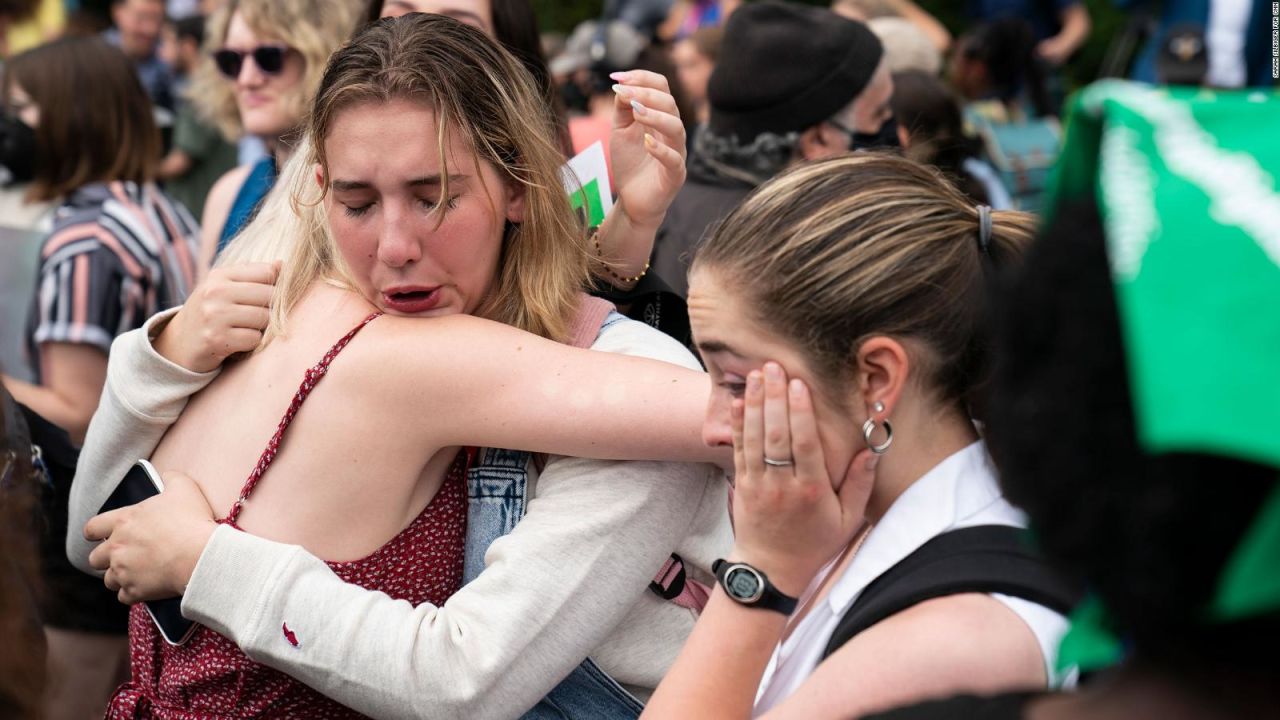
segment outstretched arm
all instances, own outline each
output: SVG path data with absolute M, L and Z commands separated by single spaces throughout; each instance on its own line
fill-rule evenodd
M 416 444 L 426 449 L 468 445 L 509 448 L 573 456 L 620 460 L 643 459 L 714 462 L 726 459 L 724 450 L 710 448 L 701 441 L 701 427 L 710 386 L 707 374 L 654 360 L 572 348 L 501 324 L 469 316 L 451 316 L 428 321 L 385 316 L 372 324 L 344 352 L 344 360 L 355 369 L 327 381 L 358 383 L 359 392 L 348 392 L 353 416 L 380 418 L 417 435 Z M 420 408 L 449 408 L 448 412 L 423 414 Z

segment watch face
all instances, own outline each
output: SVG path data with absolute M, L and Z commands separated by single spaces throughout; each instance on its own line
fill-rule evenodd
M 763 583 L 758 574 L 748 567 L 739 566 L 729 570 L 725 577 L 725 587 L 729 594 L 738 600 L 752 602 L 756 600 L 763 594 Z

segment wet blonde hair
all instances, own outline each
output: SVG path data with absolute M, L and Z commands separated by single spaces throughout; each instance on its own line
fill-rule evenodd
M 437 143 L 442 163 L 443 195 L 448 195 L 448 133 L 455 133 L 474 154 L 478 174 L 480 161 L 490 164 L 504 181 L 520 187 L 524 194 L 524 222 L 506 225 L 496 280 L 474 314 L 559 341 L 567 339 L 570 323 L 589 279 L 585 234 L 581 220 L 572 210 L 560 176 L 562 161 L 555 121 L 531 78 L 517 60 L 479 30 L 444 16 L 417 14 L 372 24 L 332 57 L 323 77 L 305 135 L 255 219 L 225 250 L 218 264 L 283 259 L 267 339 L 283 332 L 286 315 L 316 279 L 327 279 L 356 285 L 339 253 L 321 205 L 327 187 L 318 187 L 312 170 L 316 164 L 327 168 L 323 142 L 338 115 L 360 104 L 406 98 L 422 103 L 436 113 Z
M 900 339 L 920 371 L 915 379 L 942 402 L 958 402 L 973 413 L 974 391 L 983 383 L 987 370 L 986 280 L 992 269 L 1017 261 L 1034 233 L 1033 216 L 1018 212 L 992 212 L 990 240 L 985 250 L 980 242 L 979 209 L 934 169 L 894 155 L 861 152 L 797 166 L 759 187 L 723 221 L 697 253 L 693 269 L 712 271 L 722 287 L 734 288 L 758 325 L 792 344 L 807 358 L 829 395 L 844 396 L 861 344 L 874 335 Z
M 283 97 L 291 114 L 301 123 L 318 87 L 329 56 L 349 38 L 362 18 L 360 3 L 346 0 L 230 0 L 211 16 L 206 29 L 201 59 L 193 73 L 188 96 L 199 114 L 218 128 L 228 140 L 235 141 L 244 133 L 235 96 L 233 83 L 219 72 L 212 60 L 212 53 L 225 44 L 231 19 L 238 12 L 248 26 L 263 41 L 279 41 L 300 54 L 304 64 L 303 78 Z

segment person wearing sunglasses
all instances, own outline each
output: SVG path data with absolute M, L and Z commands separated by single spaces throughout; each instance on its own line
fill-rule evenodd
M 360 20 L 360 9 L 355 2 L 332 3 L 321 0 L 233 0 L 211 17 L 207 43 L 212 49 L 206 62 L 196 70 L 191 97 L 203 114 L 212 119 L 230 140 L 248 135 L 262 139 L 269 153 L 255 164 L 240 166 L 228 172 L 213 185 L 207 198 L 202 220 L 201 269 L 206 271 L 215 256 L 252 217 L 274 183 L 278 170 L 293 152 L 291 137 L 301 124 L 329 55 L 351 35 Z

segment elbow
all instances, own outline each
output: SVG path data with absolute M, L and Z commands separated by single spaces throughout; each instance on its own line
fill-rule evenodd
M 78 448 L 83 446 L 91 421 L 97 406 L 84 408 L 80 407 L 74 408 L 65 421 L 63 429 L 67 432 L 70 442 Z

